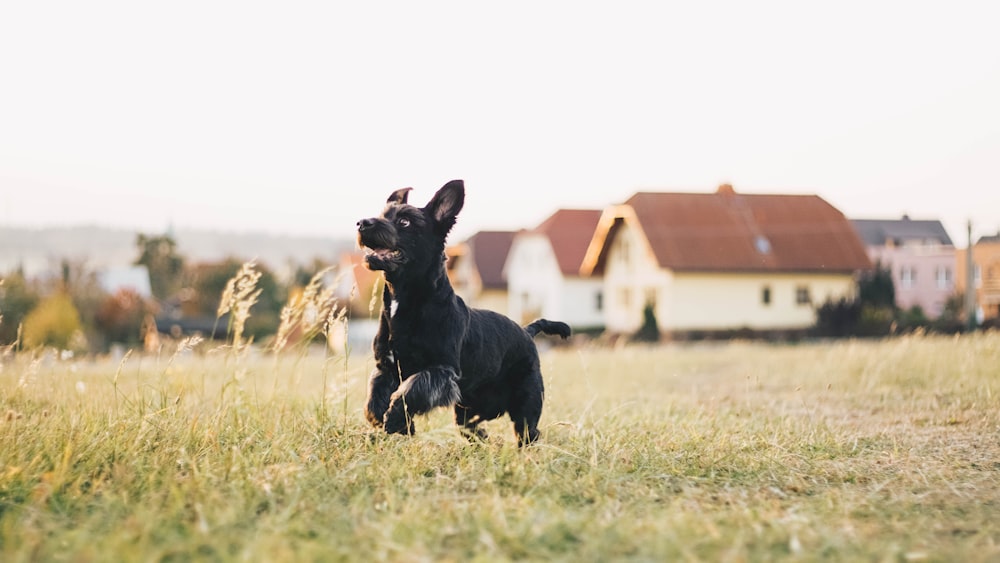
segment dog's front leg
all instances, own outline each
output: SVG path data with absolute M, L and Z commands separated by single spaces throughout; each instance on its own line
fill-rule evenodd
M 387 287 L 383 291 L 383 311 L 381 315 L 379 328 L 373 343 L 373 350 L 376 363 L 376 367 L 369 380 L 368 395 L 365 410 L 365 415 L 370 424 L 377 428 L 383 426 L 385 413 L 388 409 L 392 393 L 396 391 L 400 384 L 400 375 L 394 352 L 390 345 L 390 318 L 388 313 L 391 296 Z
M 365 415 L 370 424 L 377 428 L 383 425 L 386 412 L 388 411 L 392 395 L 399 388 L 399 377 L 395 370 L 383 371 L 377 367 L 369 379 L 368 396 L 365 411 Z
M 407 378 L 391 396 L 389 407 L 385 414 L 384 426 L 387 433 L 399 433 L 412 434 L 414 430 L 412 416 L 423 414 L 438 406 L 449 406 L 459 401 L 460 395 L 457 370 L 450 366 L 439 365 L 430 367 Z

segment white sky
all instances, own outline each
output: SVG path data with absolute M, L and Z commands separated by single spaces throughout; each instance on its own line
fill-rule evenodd
M 34 0 L 0 3 L 0 224 L 19 226 L 98 224 L 160 232 L 168 226 L 353 237 L 355 220 L 376 214 L 392 189 L 413 185 L 412 202 L 421 204 L 447 179 L 465 178 L 468 194 L 456 238 L 484 229 L 532 227 L 559 207 L 599 207 L 620 202 L 637 190 L 710 191 L 723 181 L 744 192 L 817 193 L 852 218 L 940 218 L 959 247 L 965 245 L 965 220 L 973 219 L 977 236 L 1000 230 L 1000 2 L 962 2 L 473 2 L 51 2 Z

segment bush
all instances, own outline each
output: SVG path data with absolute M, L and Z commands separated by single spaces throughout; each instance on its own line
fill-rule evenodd
M 909 332 L 922 327 L 927 327 L 931 324 L 930 320 L 919 305 L 914 305 L 908 309 L 899 311 L 897 315 L 897 321 L 900 329 L 905 332 Z
M 861 313 L 861 305 L 859 301 L 842 298 L 836 301 L 828 300 L 817 310 L 817 321 L 814 331 L 817 336 L 832 337 L 842 337 L 854 335 Z
M 817 311 L 817 321 L 813 331 L 815 335 L 826 337 L 870 336 L 885 336 L 892 332 L 895 321 L 895 310 L 891 307 L 880 305 L 868 304 L 856 299 L 841 298 L 835 301 L 827 300 Z
M 108 342 L 115 342 L 132 345 L 139 343 L 144 319 L 152 312 L 141 296 L 130 288 L 119 289 L 114 295 L 106 297 L 99 307 L 95 317 L 96 325 Z
M 41 301 L 25 318 L 23 324 L 23 337 L 25 347 L 30 348 L 45 346 L 50 346 L 65 350 L 80 350 L 86 347 L 85 339 L 81 330 L 81 322 L 79 313 L 68 294 L 64 292 L 59 291 Z
M 895 325 L 895 310 L 890 307 L 869 305 L 865 305 L 861 307 L 860 315 L 856 329 L 856 335 L 861 336 L 885 336 L 892 333 Z

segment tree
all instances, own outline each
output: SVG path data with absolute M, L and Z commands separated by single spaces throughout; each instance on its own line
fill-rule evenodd
M 862 275 L 858 281 L 859 299 L 862 304 L 877 307 L 895 308 L 895 289 L 891 271 L 878 262 L 873 270 Z
M 134 264 L 146 266 L 149 273 L 151 289 L 154 296 L 163 301 L 181 289 L 182 277 L 184 269 L 184 259 L 177 251 L 177 244 L 170 235 L 149 236 L 140 233 L 137 237 L 137 246 L 140 254 Z
M 8 345 L 14 343 L 18 336 L 19 328 L 30 311 L 37 305 L 39 298 L 37 291 L 25 279 L 23 274 L 15 273 L 0 281 L 0 345 Z
M 643 323 L 637 332 L 633 336 L 631 340 L 641 342 L 658 342 L 661 336 L 657 320 L 655 314 L 655 307 L 653 303 L 647 303 L 644 308 L 643 313 Z

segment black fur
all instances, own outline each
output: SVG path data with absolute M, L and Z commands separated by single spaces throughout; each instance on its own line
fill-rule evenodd
M 471 436 L 486 436 L 477 424 L 509 414 L 520 446 L 538 439 L 537 425 L 541 414 L 544 392 L 537 351 L 532 338 L 540 332 L 568 338 L 571 329 L 564 323 L 540 319 L 522 328 L 507 317 L 491 311 L 469 308 L 453 291 L 445 270 L 445 240 L 464 204 L 464 183 L 459 179 L 443 185 L 423 209 L 407 204 L 410 187 L 391 193 L 382 215 L 358 221 L 359 244 L 369 250 L 365 260 L 370 269 L 383 271 L 386 280 L 379 329 L 373 344 L 376 366 L 369 383 L 366 417 L 372 425 L 391 433 L 414 433 L 413 417 L 437 407 L 453 406 L 456 422 Z

